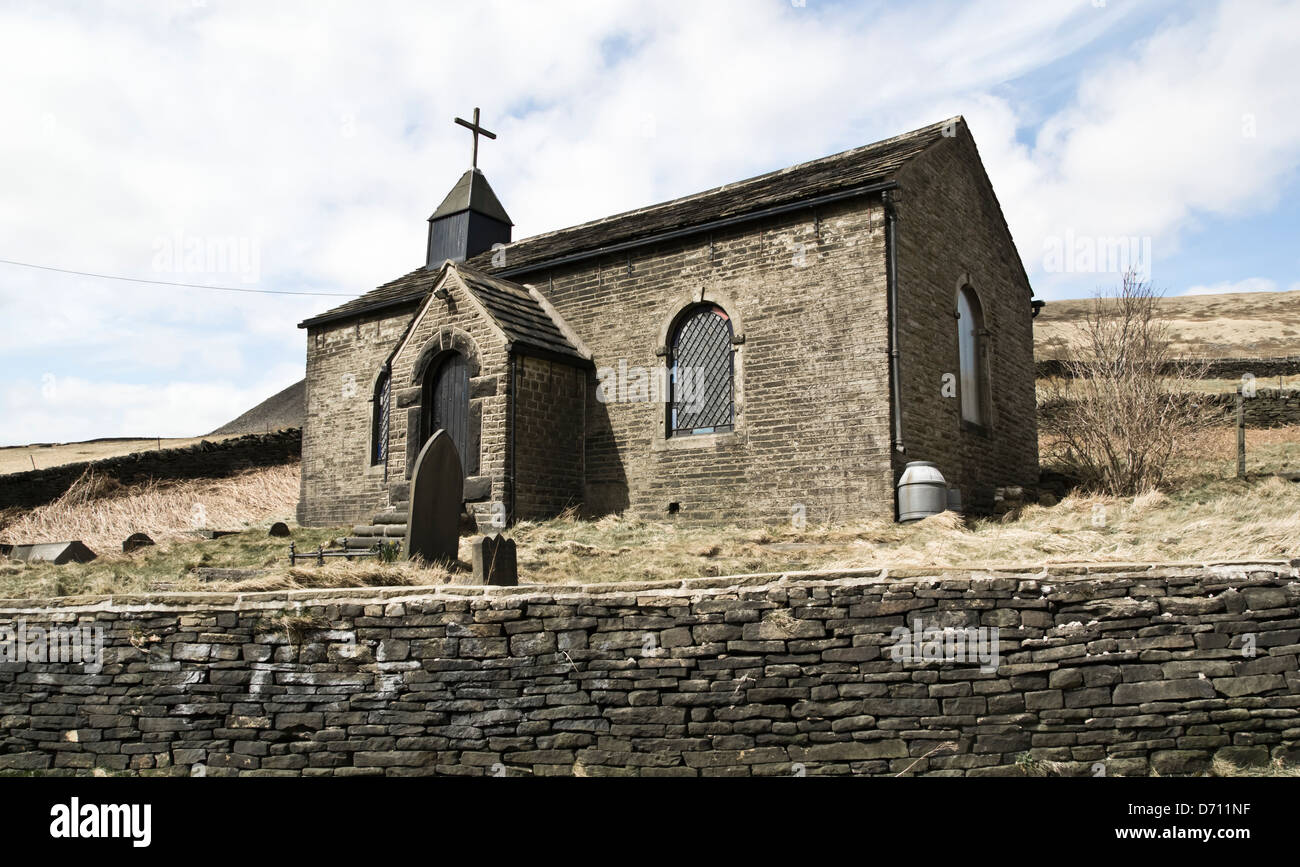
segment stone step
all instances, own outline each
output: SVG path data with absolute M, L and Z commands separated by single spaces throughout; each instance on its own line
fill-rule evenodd
M 377 526 L 393 524 L 398 524 L 405 525 L 408 520 L 409 513 L 404 510 L 392 510 L 378 513 L 373 516 L 372 523 Z

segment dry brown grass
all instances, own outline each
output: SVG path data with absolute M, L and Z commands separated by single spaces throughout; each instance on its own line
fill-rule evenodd
M 380 564 L 372 560 L 344 561 L 330 558 L 323 567 L 309 562 L 290 567 L 287 559 L 289 539 L 268 537 L 263 527 L 215 540 L 176 539 L 126 555 L 119 551 L 105 553 L 90 563 L 55 566 L 43 563 L 0 563 L 0 597 L 33 599 L 57 596 L 112 595 L 158 591 L 173 592 L 250 592 L 312 588 L 428 585 L 466 579 L 449 574 L 445 569 L 421 567 L 413 563 Z M 294 528 L 293 541 L 303 550 L 327 543 L 339 530 Z M 250 570 L 249 576 L 238 580 L 205 580 L 199 570 L 206 568 Z
M 602 581 L 655 580 L 806 569 L 860 568 L 886 565 L 952 567 L 1084 562 L 1191 561 L 1300 557 L 1300 484 L 1276 478 L 1235 479 L 1235 431 L 1219 429 L 1199 432 L 1187 446 L 1188 458 L 1172 467 L 1169 492 L 1149 492 L 1136 497 L 1072 496 L 1053 506 L 1030 505 L 1005 518 L 968 521 L 951 512 L 902 526 L 886 519 L 834 526 L 743 528 L 697 528 L 611 516 L 592 522 L 569 519 L 517 525 L 511 532 L 518 542 L 521 575 L 532 581 L 593 583 Z M 1300 468 L 1300 427 L 1248 431 L 1248 470 L 1254 474 Z
M 296 464 L 249 471 L 229 478 L 160 482 L 125 488 L 110 478 L 88 472 L 56 502 L 24 512 L 0 530 L 0 541 L 15 543 L 52 542 L 79 539 L 96 551 L 117 549 L 131 533 L 145 532 L 158 542 L 192 536 L 194 530 L 205 528 L 233 530 L 292 518 L 299 494 L 299 471 Z
M 968 567 L 1082 562 L 1197 561 L 1300 557 L 1300 484 L 1273 478 L 1234 479 L 1234 431 L 1222 429 L 1202 432 L 1191 446 L 1192 459 L 1174 467 L 1169 490 L 1134 497 L 1072 496 L 1051 507 L 1031 505 L 1001 519 L 967 521 L 949 512 L 906 526 L 883 520 L 833 526 L 743 528 L 692 527 L 613 516 L 585 522 L 570 514 L 547 522 L 518 524 L 509 531 L 518 543 L 521 582 L 569 584 L 659 580 L 797 570 L 887 566 Z M 33 598 L 75 594 L 116 594 L 154 589 L 241 591 L 350 586 L 425 585 L 469 581 L 463 562 L 456 571 L 366 560 L 287 565 L 288 540 L 266 538 L 265 526 L 292 513 L 298 490 L 296 466 L 253 471 L 233 479 L 183 483 L 127 492 L 106 490 L 108 499 L 86 499 L 89 488 L 63 502 L 23 516 L 3 532 L 5 540 L 104 538 L 99 559 L 86 565 L 0 564 L 0 596 Z M 1300 468 L 1300 427 L 1249 432 L 1249 467 L 1253 472 Z M 189 534 L 194 501 L 206 502 L 211 527 L 254 527 L 240 535 L 200 542 Z M 347 532 L 343 528 L 293 528 L 298 550 L 307 551 Z M 260 573 L 235 582 L 203 582 L 196 571 L 202 567 L 255 568 Z M 118 553 L 120 541 L 137 529 L 152 534 L 161 544 L 129 556 Z M 461 539 L 460 559 L 468 563 L 471 538 Z
M 545 582 L 591 582 L 627 580 L 660 580 L 772 571 L 874 567 L 890 565 L 963 568 L 1047 563 L 1224 560 L 1286 557 L 1300 555 L 1300 485 L 1276 479 L 1247 482 L 1223 481 L 1200 487 L 1195 495 L 1170 496 L 1156 492 L 1133 498 L 1069 497 L 1053 507 L 1028 506 L 1012 519 L 966 521 L 954 513 L 945 513 L 906 526 L 883 520 L 831 527 L 744 529 L 683 528 L 667 523 L 649 523 L 616 517 L 565 526 L 552 522 L 519 525 L 512 531 L 520 547 L 520 571 L 529 580 Z
M 108 440 L 58 444 L 39 444 L 24 446 L 0 447 L 0 475 L 46 468 L 85 461 L 91 461 L 149 451 L 190 446 L 205 440 L 215 442 L 230 438 L 233 434 L 203 437 L 181 438 Z
M 1280 759 L 1274 759 L 1264 766 L 1248 767 L 1243 767 L 1216 757 L 1212 762 L 1207 775 L 1213 777 L 1231 778 L 1236 777 L 1284 777 L 1293 778 L 1300 777 L 1300 767 L 1288 763 Z

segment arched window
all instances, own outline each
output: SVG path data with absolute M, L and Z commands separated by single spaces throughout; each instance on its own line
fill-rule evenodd
M 964 286 L 959 290 L 957 310 L 960 375 L 959 384 L 962 417 L 963 421 L 980 426 L 988 426 L 988 384 L 985 369 L 985 324 L 981 304 L 972 287 Z
M 386 462 L 390 423 L 390 411 L 391 379 L 389 371 L 385 369 L 377 379 L 373 398 L 372 435 L 372 445 L 371 462 L 373 466 Z
M 717 305 L 702 305 L 690 309 L 681 317 L 672 333 L 670 345 L 670 398 L 668 418 L 668 436 L 729 432 L 734 429 L 734 394 L 733 331 L 730 317 Z

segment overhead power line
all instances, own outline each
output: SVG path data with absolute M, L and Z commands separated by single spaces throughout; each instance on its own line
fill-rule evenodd
M 328 297 L 355 297 L 356 293 L 338 293 L 259 289 L 176 282 L 127 277 L 80 271 L 28 263 L 5 259 L 0 259 L 0 263 L 22 267 L 94 278 L 156 285 L 258 294 Z

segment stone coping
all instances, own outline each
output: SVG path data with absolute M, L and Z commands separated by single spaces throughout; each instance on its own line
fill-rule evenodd
M 513 596 L 528 600 L 579 597 L 611 597 L 713 595 L 737 589 L 799 585 L 852 586 L 875 583 L 924 583 L 1008 579 L 1038 583 L 1048 578 L 1060 582 L 1095 580 L 1104 576 L 1168 578 L 1190 570 L 1242 572 L 1257 569 L 1300 580 L 1300 559 L 1248 559 L 1244 560 L 1147 562 L 1066 563 L 1037 566 L 941 567 L 885 567 L 757 573 L 648 582 L 615 582 L 591 584 L 536 583 L 510 587 L 448 584 L 310 588 L 248 592 L 169 592 L 51 597 L 47 599 L 0 599 L 0 615 L 56 609 L 74 612 L 235 608 L 264 608 L 286 603 L 392 603 L 420 599 L 501 599 Z

